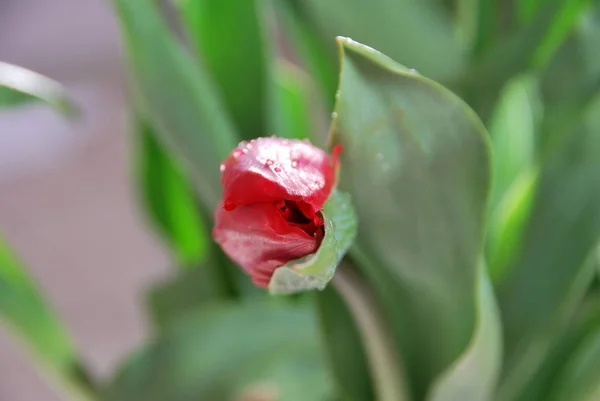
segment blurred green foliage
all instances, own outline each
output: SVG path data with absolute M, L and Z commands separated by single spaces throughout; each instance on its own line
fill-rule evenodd
M 150 221 L 172 251 L 175 277 L 153 289 L 149 300 L 156 331 L 153 340 L 128 360 L 101 391 L 90 390 L 89 396 L 109 400 L 250 400 L 257 385 L 264 400 L 441 401 L 592 401 L 600 397 L 600 300 L 598 293 L 600 210 L 600 3 L 589 0 L 350 0 L 177 0 L 172 14 L 148 0 L 112 0 L 122 28 L 135 103 L 132 108 L 137 184 Z M 333 112 L 329 144 L 344 144 L 340 188 L 351 193 L 359 221 L 359 234 L 341 272 L 359 276 L 362 284 L 348 294 L 331 285 L 323 292 L 272 298 L 251 286 L 246 276 L 217 249 L 210 239 L 210 220 L 219 198 L 219 163 L 239 140 L 268 135 L 304 138 L 323 145 L 328 113 Z M 49 314 L 34 285 L 0 279 L 0 314 L 18 327 L 32 349 L 53 355 L 54 344 L 42 335 L 29 332 L 18 309 L 36 304 L 26 317 L 53 327 L 48 333 L 65 331 Z M 365 321 L 348 305 L 367 304 L 379 323 L 365 330 Z M 373 346 L 373 338 L 391 340 L 385 361 Z M 392 360 L 394 378 L 381 374 L 381 365 Z M 4 258 L 13 275 L 24 275 L 19 265 Z M 77 359 L 69 345 L 59 346 L 68 361 Z M 408 387 L 401 394 L 390 380 Z

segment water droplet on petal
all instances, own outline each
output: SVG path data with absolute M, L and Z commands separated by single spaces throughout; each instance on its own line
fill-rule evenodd
M 248 148 L 244 148 L 243 150 L 242 148 L 242 152 L 245 154 L 248 153 Z
M 291 163 L 292 168 L 296 168 L 298 164 L 298 161 L 296 160 L 292 160 Z
M 221 173 L 225 171 L 226 167 L 225 164 L 221 163 L 223 164 L 220 164 L 220 171 Z
M 274 164 L 274 161 L 270 159 L 267 159 L 265 163 L 266 166 L 270 166 Z
M 244 153 L 239 149 L 237 149 L 233 151 L 232 156 L 235 158 L 241 157 L 240 156 Z
M 274 171 L 277 173 L 281 172 L 281 168 L 277 167 L 276 168 L 275 166 Z
M 253 146 L 252 142 L 250 142 L 246 144 L 246 149 L 252 149 L 253 147 Z
M 235 209 L 236 208 L 236 204 L 233 202 L 229 201 L 225 201 L 223 206 L 226 211 L 231 211 Z

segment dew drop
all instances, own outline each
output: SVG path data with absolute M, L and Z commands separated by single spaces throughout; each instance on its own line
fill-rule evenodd
M 248 153 L 248 148 L 244 148 L 243 150 L 242 148 L 242 152 L 245 154 Z
M 266 166 L 270 166 L 274 164 L 274 161 L 270 159 L 267 159 L 265 163 Z
M 281 168 L 277 167 L 276 168 L 275 166 L 274 171 L 277 173 L 281 172 Z
M 296 160 L 292 160 L 291 163 L 292 168 L 296 168 L 298 165 L 298 161 Z
M 235 158 L 241 157 L 240 156 L 244 153 L 239 149 L 237 149 L 233 151 L 232 156 Z
M 331 117 L 332 119 L 336 119 L 338 115 L 338 113 L 336 112 L 332 112 Z
M 419 72 L 415 69 L 410 68 L 412 69 L 408 70 L 412 73 L 416 74 L 417 73 Z
M 253 146 L 252 142 L 250 142 L 246 144 L 246 149 L 248 149 L 248 150 L 253 148 Z
M 220 171 L 221 173 L 225 171 L 226 167 L 225 164 L 221 163 L 223 164 L 220 164 Z

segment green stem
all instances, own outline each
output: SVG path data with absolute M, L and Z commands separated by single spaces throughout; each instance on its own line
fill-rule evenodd
M 339 266 L 332 282 L 345 301 L 355 320 L 364 344 L 375 388 L 379 401 L 405 401 L 409 399 L 402 368 L 396 357 L 397 353 L 393 342 L 382 317 L 374 301 L 374 296 L 358 275 L 349 269 Z

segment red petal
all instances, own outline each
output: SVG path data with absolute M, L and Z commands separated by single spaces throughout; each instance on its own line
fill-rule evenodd
M 322 208 L 331 191 L 336 178 L 338 148 L 334 149 L 334 158 L 321 149 L 312 145 L 309 141 L 291 140 L 274 137 L 256 139 L 249 142 L 242 142 L 222 164 L 222 182 L 224 189 L 224 204 L 227 210 L 232 210 L 237 207 L 254 203 L 281 200 L 303 201 L 309 207 L 302 210 L 309 217 Z
M 289 224 L 284 219 L 281 213 L 277 202 L 262 202 L 238 207 L 234 210 L 228 212 L 220 204 L 216 211 L 213 236 L 227 254 L 251 275 L 255 284 L 266 288 L 275 269 L 290 261 L 315 252 L 321 240 L 318 236 L 312 237 L 300 228 Z

